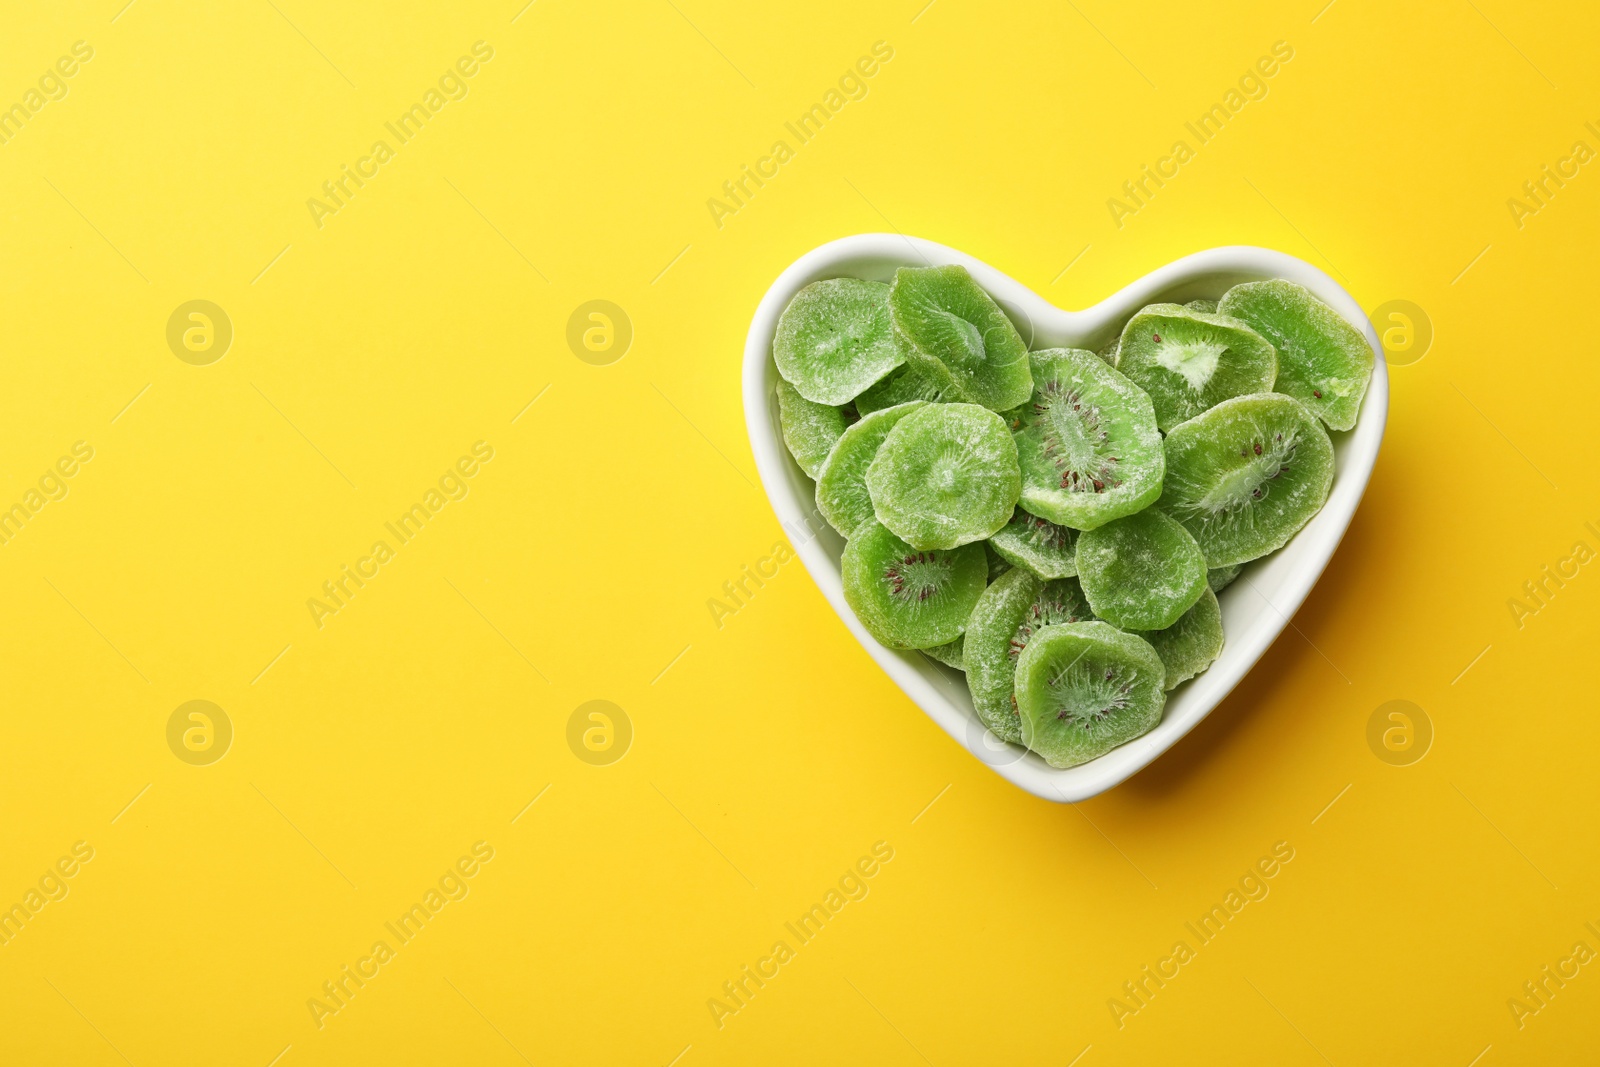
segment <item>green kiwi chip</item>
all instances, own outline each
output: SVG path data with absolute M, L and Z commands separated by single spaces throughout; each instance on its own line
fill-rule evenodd
M 1275 346 L 1243 322 L 1230 316 L 1194 311 L 1177 304 L 1153 304 L 1141 310 L 1125 325 L 1120 344 L 1118 369 L 1150 394 L 1159 427 L 1163 433 L 1230 397 L 1272 390 L 1279 369 Z
M 780 426 L 785 443 L 793 457 L 809 477 L 817 477 L 833 446 L 855 418 L 854 409 L 847 406 L 838 407 L 814 403 L 801 396 L 791 383 L 780 378 L 776 386 Z
M 840 533 L 848 538 L 856 528 L 875 517 L 872 502 L 865 483 L 866 472 L 886 437 L 900 420 L 926 405 L 916 401 L 871 413 L 844 431 L 834 445 L 816 476 L 816 500 L 823 517 Z
M 927 649 L 953 642 L 965 632 L 969 616 L 986 587 L 987 565 L 982 548 L 976 542 L 950 550 L 917 550 L 874 521 L 859 526 L 846 544 L 841 567 L 845 599 L 859 620 L 880 643 L 896 649 Z
M 916 400 L 931 402 L 944 402 L 946 390 L 913 366 L 903 365 L 862 392 L 855 400 L 856 407 L 861 415 Z
M 1220 654 L 1225 640 L 1220 605 L 1213 590 L 1207 588 L 1193 606 L 1171 626 L 1163 630 L 1135 632 L 1154 648 L 1164 665 L 1166 674 L 1164 688 L 1169 691 L 1205 670 Z
M 1077 574 L 1075 551 L 1077 532 L 1044 519 L 1018 508 L 1006 526 L 992 535 L 988 542 L 996 553 L 1012 565 L 1025 569 L 1037 577 L 1047 580 L 1071 577 Z
M 1088 351 L 1053 348 L 1030 354 L 1034 389 L 1016 436 L 1022 475 L 1021 507 L 1058 525 L 1085 531 L 1146 507 L 1160 495 L 1165 460 L 1150 398 L 1127 378 Z
M 1231 399 L 1174 429 L 1165 439 L 1167 474 L 1159 506 L 1187 528 L 1204 553 L 1209 568 L 1220 568 L 1252 560 L 1280 548 L 1315 515 L 1327 499 L 1335 469 L 1331 441 L 1319 420 L 1297 400 L 1281 394 L 1260 394 Z
M 1171 626 L 1208 590 L 1206 559 L 1199 546 L 1182 524 L 1157 509 L 1149 509 L 1080 534 L 1076 548 L 1078 575 L 1088 602 L 1095 615 L 1127 630 L 1160 630 Z
M 1001 416 L 977 404 L 927 404 L 896 422 L 866 470 L 865 483 L 878 521 L 918 549 L 947 549 L 984 539 L 1007 524 L 1021 489 L 1016 444 Z
M 988 568 L 988 580 L 991 584 L 1001 575 L 1012 569 L 1012 565 L 994 549 L 992 539 L 983 542 Z
M 982 724 L 1003 741 L 1021 742 L 1021 726 L 1012 692 L 1017 660 L 1034 634 L 1047 625 L 1084 620 L 1092 617 L 1075 580 L 1042 581 L 1021 567 L 1006 572 L 986 589 L 968 618 L 964 649 L 968 683 L 977 715 Z
M 1281 279 L 1237 284 L 1224 295 L 1219 310 L 1245 322 L 1274 345 L 1278 353 L 1278 376 L 1274 390 L 1295 397 L 1333 430 L 1348 430 L 1354 427 L 1375 361 L 1374 352 L 1363 335 L 1340 315 L 1302 286 Z
M 1002 309 L 961 265 L 897 269 L 889 294 L 890 315 L 906 361 L 939 386 L 949 399 L 973 402 L 999 412 L 1023 404 L 1031 391 L 1026 344 Z
M 1159 723 L 1165 700 L 1165 669 L 1160 657 L 1148 642 L 1097 620 L 1046 626 L 1034 634 L 1018 660 L 1014 683 L 1022 741 L 1055 769 L 1083 764 L 1149 732 Z
M 1120 360 L 1120 335 L 1113 338 L 1096 353 L 1099 358 L 1114 369 L 1118 367 Z
M 965 638 L 964 634 L 953 641 L 921 650 L 926 655 L 938 662 L 957 670 L 965 670 L 964 648 Z
M 1242 568 L 1242 564 L 1234 564 L 1229 566 L 1208 569 L 1207 582 L 1213 593 L 1220 593 L 1231 584 L 1238 576 Z
M 1188 309 L 1194 311 L 1211 314 L 1217 313 L 1219 304 L 1218 300 L 1201 298 L 1188 301 L 1183 306 Z
M 850 277 L 816 281 L 803 288 L 787 305 L 778 320 L 773 343 L 773 357 L 779 372 L 803 397 L 817 404 L 843 405 L 905 361 L 894 336 L 888 307 L 889 285 Z

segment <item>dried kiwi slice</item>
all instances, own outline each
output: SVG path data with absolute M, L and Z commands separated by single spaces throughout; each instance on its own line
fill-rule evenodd
M 1004 421 L 994 412 L 975 404 L 928 404 L 899 420 L 884 440 L 867 470 L 865 480 L 877 520 L 912 545 L 921 549 L 947 549 L 985 539 L 1005 525 L 1013 511 L 1021 487 L 1016 445 Z
M 1143 309 L 1128 322 L 1121 337 L 1118 369 L 1148 393 L 1154 405 L 1159 427 L 1164 433 L 1227 398 L 1272 390 L 1278 370 L 1276 353 L 1272 344 L 1244 323 L 1229 316 L 1192 311 L 1178 304 L 1154 304 Z
M 819 511 L 836 530 L 848 538 L 863 523 L 874 518 L 873 506 L 864 480 L 866 472 L 883 441 L 900 420 L 926 405 L 917 401 L 874 412 L 846 429 L 834 445 L 816 477 L 816 497 Z
M 1332 429 L 1348 430 L 1354 427 L 1375 361 L 1374 352 L 1360 332 L 1304 287 L 1282 280 L 1243 283 L 1228 290 L 1220 304 L 1220 311 L 1243 320 L 1278 349 L 1278 377 L 1274 390 L 1297 398 Z
M 1015 689 L 1023 743 L 1042 756 L 1051 767 L 1064 768 L 1082 764 L 1150 731 L 1159 723 L 1165 700 L 1165 668 L 1157 652 L 1143 638 L 1122 632 L 1104 622 L 1088 621 L 1046 627 L 1035 634 L 1018 660 Z
M 920 650 L 926 655 L 938 662 L 957 670 L 965 671 L 964 650 L 965 634 L 952 641 L 944 644 Z
M 1021 726 L 1012 692 L 1017 660 L 1034 634 L 1047 625 L 1091 619 L 1090 611 L 1075 580 L 1044 582 L 1018 567 L 1001 576 L 986 589 L 968 619 L 965 640 L 965 667 L 975 709 L 982 724 L 1005 742 L 1021 742 Z
M 1010 319 L 960 264 L 933 267 L 897 269 L 890 291 L 889 306 L 894 328 L 903 345 L 905 360 L 947 392 L 947 398 L 973 402 L 999 412 L 1023 404 L 1031 391 L 1026 346 Z
M 861 415 L 916 400 L 931 402 L 941 402 L 945 400 L 945 390 L 914 367 L 905 364 L 861 393 L 854 402 Z
M 1207 578 L 1208 585 L 1213 593 L 1220 593 L 1231 584 L 1238 576 L 1242 567 L 1241 563 L 1228 566 L 1208 569 Z
M 791 300 L 779 318 L 773 342 L 773 355 L 780 375 L 794 385 L 800 394 L 814 404 L 843 405 L 905 361 L 893 334 L 888 307 L 888 284 L 852 278 L 837 278 L 810 283 Z
M 1096 353 L 1099 358 L 1113 368 L 1118 368 L 1120 360 L 1120 335 L 1113 338 Z
M 1052 349 L 1030 354 L 1035 391 L 1016 436 L 1022 479 L 1021 505 L 1028 511 L 1063 526 L 1084 531 L 1146 507 L 1160 495 L 1165 460 L 1150 398 L 1127 378 L 1086 350 Z
M 964 632 L 969 616 L 985 588 L 987 565 L 982 548 L 977 543 L 950 550 L 917 550 L 874 521 L 859 527 L 846 544 L 841 566 L 845 599 L 859 620 L 880 643 L 895 649 L 926 649 L 952 642 Z
M 1208 590 L 1206 558 L 1184 526 L 1159 510 L 1150 509 L 1080 534 L 1076 549 L 1079 576 L 1086 598 L 1095 615 L 1127 630 L 1160 630 L 1172 625 Z
M 1333 480 L 1334 459 L 1331 441 L 1319 420 L 1295 399 L 1281 394 L 1262 394 L 1231 399 L 1174 429 L 1165 440 L 1167 475 L 1159 506 L 1189 529 L 1213 569 L 1253 560 L 1282 546 L 1314 516 L 1326 500 Z
M 781 431 L 786 445 L 800 467 L 813 479 L 817 477 L 833 446 L 855 419 L 855 413 L 852 407 L 836 407 L 814 403 L 802 397 L 790 382 L 780 379 L 776 386 Z
M 1012 569 L 1012 565 L 994 550 L 992 540 L 983 541 L 988 568 L 988 580 L 991 584 L 1001 575 Z
M 1075 551 L 1077 531 L 1058 525 L 1018 508 L 1007 525 L 993 535 L 988 542 L 1000 556 L 1013 565 L 1027 570 L 1035 576 L 1045 580 L 1071 577 L 1077 574 Z
M 1171 626 L 1163 630 L 1136 632 L 1138 636 L 1149 642 L 1163 662 L 1166 673 L 1165 690 L 1170 691 L 1178 685 L 1204 671 L 1222 652 L 1224 637 L 1221 609 L 1214 592 L 1207 588 L 1193 606 Z
M 1200 298 L 1188 301 L 1183 306 L 1190 310 L 1205 313 L 1214 314 L 1218 312 L 1219 303 L 1217 300 Z

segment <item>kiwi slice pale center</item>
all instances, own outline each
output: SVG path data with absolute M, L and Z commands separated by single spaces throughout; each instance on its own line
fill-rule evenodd
M 1041 383 L 1034 412 L 1041 417 L 1045 454 L 1052 459 L 1060 475 L 1059 489 L 1098 493 L 1122 483 L 1116 473 L 1117 457 L 1103 454 L 1109 449 L 1109 433 L 1103 426 L 1103 417 L 1097 406 L 1088 402 L 1057 378 L 1051 378 Z
M 1233 511 L 1266 497 L 1271 491 L 1274 480 L 1290 470 L 1295 453 L 1296 435 L 1293 431 L 1286 434 L 1280 432 L 1267 439 L 1263 435 L 1241 446 L 1239 454 L 1245 462 L 1240 466 L 1222 473 L 1215 485 L 1196 502 L 1199 509 L 1216 513 Z
M 941 449 L 930 466 L 928 480 L 931 487 L 941 494 L 948 494 L 956 489 L 968 465 L 965 461 L 967 457 L 961 450 L 946 447 Z
M 842 348 L 853 347 L 860 342 L 858 332 L 847 326 L 835 332 L 830 332 L 817 340 L 814 346 L 814 351 L 817 356 L 826 356 L 831 357 Z
M 1081 664 L 1082 655 L 1048 678 L 1047 685 L 1057 720 L 1089 730 L 1100 724 L 1113 713 L 1129 707 L 1129 697 L 1135 678 L 1124 678 L 1124 671 L 1116 667 L 1100 667 L 1090 664 Z
M 958 361 L 968 365 L 978 364 L 982 362 L 986 351 L 981 333 L 973 323 L 953 313 L 940 309 L 937 313 L 946 318 L 957 339 L 960 351 Z
M 1197 393 L 1201 392 L 1215 374 L 1221 355 L 1230 347 L 1225 343 L 1200 339 L 1183 341 L 1170 338 L 1164 341 L 1156 336 L 1157 347 L 1154 356 L 1155 363 L 1182 377 L 1192 390 Z

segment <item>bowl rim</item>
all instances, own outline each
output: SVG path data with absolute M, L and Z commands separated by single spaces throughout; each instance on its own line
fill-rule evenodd
M 1068 311 L 979 259 L 936 242 L 895 233 L 863 233 L 829 241 L 800 256 L 773 281 L 756 308 L 746 340 L 742 386 L 748 438 L 767 498 L 808 573 L 857 641 L 915 705 L 979 760 L 1021 789 L 1049 801 L 1074 803 L 1115 787 L 1154 761 L 1208 715 L 1254 666 L 1285 628 L 1318 580 L 1356 513 L 1381 447 L 1388 412 L 1388 370 L 1377 334 L 1359 303 L 1327 273 L 1297 257 L 1276 250 L 1246 245 L 1220 246 L 1185 255 L 1142 276 L 1084 310 Z M 1078 347 L 1094 347 L 1138 308 L 1162 299 L 1192 299 L 1182 293 L 1221 295 L 1218 282 L 1281 278 L 1304 285 L 1362 333 L 1375 353 L 1373 373 L 1354 429 L 1333 434 L 1337 456 L 1333 488 L 1321 511 L 1283 548 L 1263 558 L 1266 593 L 1245 578 L 1224 592 L 1224 616 L 1254 613 L 1238 634 L 1229 631 L 1223 653 L 1205 672 L 1169 692 L 1161 721 L 1151 732 L 1077 768 L 1053 769 L 1036 755 L 996 740 L 960 702 L 966 690 L 960 675 L 915 652 L 892 651 L 870 636 L 845 603 L 838 562 L 828 545 L 842 542 L 797 489 L 797 479 L 809 482 L 784 445 L 773 399 L 777 373 L 770 352 L 778 317 L 796 292 L 810 282 L 828 277 L 890 275 L 896 266 L 961 264 L 1014 317 L 1025 317 L 1031 349 L 1065 342 L 1035 343 L 1039 336 L 1074 338 Z M 1240 600 L 1246 593 L 1272 609 L 1266 613 Z

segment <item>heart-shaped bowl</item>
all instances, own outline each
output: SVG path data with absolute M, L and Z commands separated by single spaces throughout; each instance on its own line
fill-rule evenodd
M 1174 744 L 1221 702 L 1284 629 L 1322 573 L 1354 515 L 1379 452 L 1389 403 L 1386 367 L 1375 331 L 1357 301 L 1322 270 L 1285 253 L 1249 246 L 1219 247 L 1186 256 L 1142 277 L 1094 306 L 1066 312 L 984 262 L 937 243 L 895 234 L 863 234 L 829 242 L 800 257 L 776 279 L 759 304 L 750 327 L 744 356 L 743 393 L 749 438 L 759 473 L 773 508 L 807 570 L 852 634 L 913 702 L 972 754 L 1018 787 L 1047 800 L 1076 803 L 1125 781 Z M 829 527 L 816 508 L 814 484 L 790 456 L 782 439 L 775 388 L 778 376 L 770 350 L 780 314 L 800 288 L 814 281 L 841 276 L 889 282 L 898 267 L 959 264 L 1008 312 L 1031 350 L 1058 346 L 1099 350 L 1137 310 L 1150 303 L 1220 297 L 1230 286 L 1245 281 L 1282 278 L 1305 286 L 1364 334 L 1378 359 L 1354 430 L 1331 433 L 1337 460 L 1331 495 L 1320 512 L 1280 551 L 1246 565 L 1238 579 L 1220 595 L 1225 634 L 1224 650 L 1208 670 L 1169 693 L 1161 722 L 1149 733 L 1090 762 L 1067 769 L 1052 769 L 1036 754 L 998 740 L 977 719 L 963 675 L 918 653 L 882 647 L 863 627 L 845 601 L 839 565 L 845 540 Z

